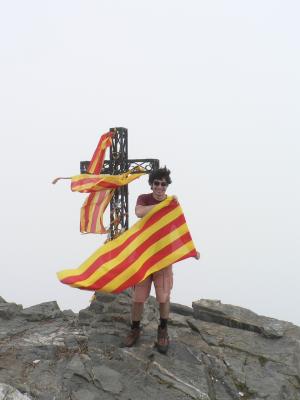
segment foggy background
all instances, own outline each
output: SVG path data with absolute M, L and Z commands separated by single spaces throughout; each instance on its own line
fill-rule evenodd
M 79 161 L 90 159 L 101 135 L 112 127 L 126 127 L 129 132 L 129 157 L 134 158 L 157 158 L 172 171 L 173 184 L 169 187 L 168 194 L 176 194 L 183 208 L 194 241 L 201 254 L 201 261 L 189 259 L 174 265 L 175 277 L 172 301 L 188 305 L 200 298 L 219 299 L 223 302 L 249 308 L 258 313 L 300 324 L 298 306 L 300 302 L 299 183 L 300 30 L 299 19 L 300 3 L 296 1 L 214 1 L 184 0 L 144 1 L 13 0 L 0 2 L 0 73 L 1 251 L 0 297 L 27 306 L 55 299 L 62 309 L 71 308 L 76 311 L 86 307 L 92 294 L 62 285 L 56 278 L 56 271 L 79 266 L 106 238 L 98 235 L 81 235 L 79 231 L 79 212 L 86 195 L 70 192 L 68 180 L 53 186 L 50 181 L 57 176 L 69 176 L 79 174 Z M 147 177 L 130 184 L 130 224 L 136 221 L 133 211 L 138 194 L 148 192 Z

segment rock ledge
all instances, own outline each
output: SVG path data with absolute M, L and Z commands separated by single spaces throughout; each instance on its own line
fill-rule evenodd
M 155 399 L 235 400 L 239 399 L 258 400 L 300 400 L 300 328 L 291 323 L 257 315 L 251 311 L 240 307 L 224 304 L 217 300 L 198 300 L 190 307 L 172 303 L 169 330 L 171 342 L 167 357 L 158 353 L 154 345 L 158 321 L 157 305 L 154 298 L 150 298 L 145 308 L 143 323 L 143 334 L 137 346 L 129 349 L 120 345 L 129 328 L 131 299 L 129 291 L 118 295 L 97 293 L 93 302 L 85 309 L 76 314 L 69 310 L 61 311 L 55 301 L 23 309 L 21 305 L 7 302 L 0 296 L 0 400 L 99 400 L 144 400 Z

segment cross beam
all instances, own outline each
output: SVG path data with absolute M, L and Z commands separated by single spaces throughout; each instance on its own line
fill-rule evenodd
M 110 148 L 110 155 L 109 160 L 105 160 L 101 173 L 102 174 L 118 175 L 126 172 L 136 167 L 143 167 L 147 173 L 159 168 L 159 159 L 128 159 L 128 132 L 126 128 L 119 127 L 117 128 L 111 128 L 109 132 L 113 132 L 112 145 Z M 115 239 L 119 234 L 128 229 L 129 225 L 128 193 L 128 184 L 115 190 L 114 195 L 110 203 L 110 226 L 109 239 Z M 86 173 L 90 162 L 88 161 L 80 161 L 80 169 L 81 173 Z

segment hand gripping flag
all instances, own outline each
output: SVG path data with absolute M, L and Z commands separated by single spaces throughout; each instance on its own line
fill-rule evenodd
M 64 270 L 57 274 L 61 282 L 80 289 L 118 293 L 144 280 L 147 276 L 183 259 L 190 257 L 195 257 L 197 253 L 186 223 L 181 207 L 173 197 L 170 197 L 158 204 L 144 217 L 114 240 L 106 243 L 93 253 L 78 269 Z

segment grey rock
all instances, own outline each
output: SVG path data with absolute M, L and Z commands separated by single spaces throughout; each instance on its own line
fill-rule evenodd
M 180 314 L 177 314 L 173 312 L 171 312 L 169 316 L 169 320 L 168 324 L 169 326 L 182 327 L 188 327 L 188 325 L 186 317 Z
M 69 378 L 73 375 L 77 375 L 77 376 L 81 377 L 87 381 L 90 382 L 92 379 L 88 371 L 85 366 L 84 361 L 84 360 L 79 354 L 75 354 L 67 365 L 66 368 L 64 375 L 65 378 Z
M 205 366 L 195 366 L 192 368 L 188 365 L 181 361 L 174 362 L 172 366 L 168 365 L 170 363 L 165 363 L 160 360 L 160 362 L 155 361 L 152 363 L 150 371 L 151 375 L 157 378 L 165 384 L 170 386 L 188 396 L 193 399 L 198 400 L 210 400 L 208 393 L 208 386 L 207 382 L 205 378 Z M 185 364 L 185 368 L 189 371 L 188 375 L 184 374 L 182 375 L 178 367 L 179 362 Z
M 194 309 L 191 307 L 190 307 L 183 305 L 175 303 L 171 303 L 170 306 L 170 311 L 177 314 L 185 316 L 193 316 L 194 312 Z
M 267 361 L 273 361 L 277 363 L 284 363 L 290 374 L 298 374 L 298 367 L 299 359 L 294 355 L 299 353 L 300 349 L 300 345 L 299 341 L 289 337 L 284 337 L 275 341 L 271 339 L 268 339 L 257 333 L 216 324 L 209 323 L 193 319 L 188 319 L 188 322 L 195 331 L 199 332 L 202 338 L 210 345 L 218 348 L 223 351 L 228 348 L 240 353 L 257 357 L 262 364 Z
M 121 381 L 121 374 L 118 372 L 104 365 L 100 365 L 93 368 L 93 371 L 94 379 L 99 382 L 104 391 L 109 392 L 114 394 L 118 394 L 122 391 L 123 387 L 123 385 Z
M 9 385 L 3 384 L 5 383 L 0 383 L 0 400 L 30 400 L 30 397 L 25 394 L 23 394 L 13 387 Z
M 22 313 L 24 317 L 25 317 L 27 321 L 40 321 L 44 320 L 58 318 L 56 317 L 62 316 L 62 313 L 58 306 L 58 305 L 56 301 L 52 301 L 50 302 L 46 302 L 33 306 L 24 309 Z
M 0 296 L 0 303 L 6 303 L 6 302 L 3 297 Z
M 87 389 L 80 389 L 78 390 L 73 392 L 71 396 L 72 400 L 100 400 L 100 398 L 98 394 Z
M 99 314 L 97 313 L 101 314 L 103 312 L 104 308 L 104 304 L 98 301 L 93 301 L 90 306 L 88 310 L 94 313 Z
M 91 311 L 87 310 L 89 309 L 79 310 L 79 323 L 82 325 L 88 325 L 93 321 L 95 320 L 95 314 Z
M 67 310 L 63 310 L 62 312 L 63 316 L 66 320 L 71 319 L 72 319 L 76 318 L 77 314 L 71 310 L 69 309 Z
M 265 398 L 269 397 L 275 400 L 279 400 L 290 399 L 295 398 L 296 392 L 293 388 L 285 383 L 285 378 L 277 373 L 273 370 L 268 368 L 263 368 L 258 359 L 250 358 L 244 368 L 246 380 L 245 385 L 248 389 L 250 393 L 256 393 L 258 397 Z
M 120 336 L 118 331 L 106 327 L 102 327 L 102 329 L 93 330 L 90 334 L 88 340 L 88 347 L 91 348 L 102 348 L 105 346 L 115 346 L 119 347 L 121 342 Z
M 119 302 L 113 302 L 109 304 L 105 307 L 105 312 L 109 313 L 120 314 L 124 313 L 125 312 L 130 312 L 130 309 L 129 304 L 127 307 L 123 305 L 118 303 Z
M 79 344 L 75 335 L 68 335 L 64 337 L 64 343 L 66 347 L 66 348 L 71 349 L 77 349 L 79 348 Z
M 283 321 L 277 321 L 277 320 L 265 317 L 260 317 L 262 320 L 261 327 L 260 325 L 261 332 L 265 337 L 270 338 L 279 338 L 283 337 L 287 329 L 287 328 L 290 324 Z
M 170 346 L 167 355 L 159 354 L 154 346 L 159 318 L 157 301 L 151 297 L 145 305 L 142 334 L 134 348 L 121 347 L 122 338 L 128 333 L 131 303 L 130 290 L 118 295 L 97 294 L 89 306 L 77 314 L 70 312 L 61 312 L 55 304 L 39 305 L 10 314 L 10 318 L 2 318 L 0 324 L 0 381 L 36 400 L 147 400 L 152 399 L 193 400 L 235 400 L 240 399 L 255 400 L 300 400 L 300 328 L 290 323 L 260 316 L 244 308 L 224 305 L 220 302 L 204 300 L 193 303 L 193 315 L 190 307 L 175 304 L 170 315 L 169 324 Z M 0 302 L 5 307 L 13 303 Z
M 251 311 L 241 307 L 234 306 L 227 304 L 222 304 L 220 300 L 212 300 L 202 299 L 192 303 L 194 314 L 194 318 L 203 320 L 209 322 L 213 322 L 231 327 L 260 333 L 269 338 L 278 338 L 282 337 L 290 324 L 284 321 L 280 321 L 270 318 L 258 315 Z
M 10 319 L 14 317 L 20 313 L 22 309 L 22 306 L 14 303 L 0 302 L 0 318 L 5 319 Z
M 95 295 L 95 301 L 97 302 L 104 303 L 108 303 L 116 300 L 117 296 L 113 294 L 102 292 L 96 292 Z

